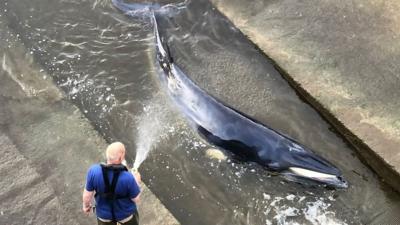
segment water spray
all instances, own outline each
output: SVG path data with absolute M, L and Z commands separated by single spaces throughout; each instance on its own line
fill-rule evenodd
M 136 157 L 132 168 L 132 172 L 137 172 L 139 168 L 139 167 L 141 164 L 139 160 L 137 158 L 139 157 Z
M 133 166 L 132 171 L 137 171 L 142 163 L 147 157 L 149 153 L 160 141 L 168 136 L 169 129 L 167 120 L 170 119 L 165 117 L 166 113 L 165 112 L 165 108 L 162 103 L 160 97 L 152 100 L 149 104 L 143 107 L 143 112 L 138 119 L 136 141 L 136 154 Z

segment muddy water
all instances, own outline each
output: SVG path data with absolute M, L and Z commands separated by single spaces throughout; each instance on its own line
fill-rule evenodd
M 360 162 L 354 152 L 311 107 L 302 101 L 282 78 L 270 62 L 253 47 L 251 43 L 206 1 L 191 1 L 180 14 L 170 18 L 166 17 L 160 21 L 162 33 L 169 37 L 171 51 L 178 65 L 201 87 L 224 102 L 308 146 L 340 168 L 350 183 L 350 188 L 346 190 L 327 190 L 323 188 L 312 188 L 288 182 L 277 176 L 272 176 L 255 164 L 238 161 L 228 153 L 226 160 L 212 159 L 205 152 L 211 147 L 192 131 L 159 84 L 155 68 L 152 25 L 147 18 L 128 18 L 112 7 L 111 1 L 79 0 L 25 0 L 11 1 L 3 0 L 0 4 L 1 21 L 12 31 L 11 37 L 22 41 L 39 64 L 51 75 L 53 80 L 86 115 L 100 132 L 109 140 L 121 140 L 128 144 L 130 162 L 134 157 L 137 143 L 150 143 L 152 151 L 140 169 L 144 180 L 182 224 L 379 224 L 385 221 L 395 221 L 400 205 L 400 197 L 378 179 L 374 173 Z

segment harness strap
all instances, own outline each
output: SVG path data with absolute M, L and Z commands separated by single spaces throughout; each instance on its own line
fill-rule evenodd
M 107 173 L 107 169 L 108 171 L 107 167 L 106 167 L 102 165 L 102 167 L 101 165 L 103 178 L 105 184 L 105 188 L 104 193 L 110 193 L 110 185 L 107 175 L 108 175 Z
M 102 171 L 104 183 L 105 185 L 105 189 L 104 193 L 99 193 L 100 195 L 101 196 L 105 198 L 111 207 L 112 219 L 113 222 L 116 222 L 115 211 L 115 203 L 117 199 L 126 198 L 128 197 L 124 196 L 117 196 L 115 192 L 116 185 L 118 181 L 119 176 L 122 170 L 123 171 L 128 171 L 126 167 L 122 166 L 113 166 L 105 165 L 101 164 Z M 110 185 L 107 172 L 110 170 L 114 171 L 113 172 L 113 177 Z
M 116 198 L 115 190 L 116 184 L 118 180 L 120 173 L 120 171 L 118 170 L 114 170 L 114 172 L 111 186 L 110 187 L 110 192 L 112 195 L 111 201 L 112 201 L 111 205 L 112 213 L 112 220 L 115 221 L 116 221 L 115 212 L 115 208 L 114 210 Z

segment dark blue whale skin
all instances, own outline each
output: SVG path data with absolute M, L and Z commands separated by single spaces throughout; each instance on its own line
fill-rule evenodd
M 348 186 L 346 181 L 342 177 L 341 172 L 333 165 L 304 146 L 292 139 L 273 130 L 242 113 L 224 104 L 208 94 L 200 88 L 191 80 L 186 75 L 174 62 L 169 52 L 169 49 L 167 44 L 160 35 L 157 22 L 157 11 L 153 10 L 151 16 L 154 26 L 156 53 L 156 57 L 160 70 L 160 77 L 169 94 L 179 108 L 192 125 L 198 132 L 202 136 L 210 143 L 224 149 L 229 151 L 243 159 L 255 162 L 269 170 L 283 174 L 285 178 L 302 183 L 313 183 L 326 185 L 331 187 L 344 188 Z M 299 168 L 314 172 L 311 177 L 302 173 L 295 173 L 290 168 Z

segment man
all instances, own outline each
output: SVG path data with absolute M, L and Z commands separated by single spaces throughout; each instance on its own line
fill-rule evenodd
M 106 150 L 107 164 L 96 164 L 91 166 L 87 174 L 86 185 L 83 194 L 83 211 L 85 214 L 89 214 L 92 207 L 91 203 L 94 195 L 96 202 L 96 211 L 98 224 L 105 225 L 119 224 L 134 225 L 138 225 L 139 216 L 138 215 L 136 203 L 138 202 L 140 190 L 138 183 L 142 181 L 140 175 L 137 171 L 134 175 L 128 171 L 126 167 L 122 164 L 125 160 L 125 148 L 123 144 L 119 142 L 116 142 L 109 145 Z

